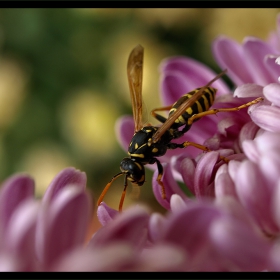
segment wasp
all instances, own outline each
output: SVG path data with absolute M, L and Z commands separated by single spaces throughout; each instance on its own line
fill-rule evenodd
M 217 89 L 210 87 L 211 84 L 225 74 L 226 70 L 219 74 L 207 84 L 184 95 L 176 102 L 172 105 L 165 107 L 152 110 L 151 114 L 163 124 L 159 127 L 150 125 L 144 126 L 142 120 L 142 88 L 143 66 L 144 49 L 141 45 L 137 45 L 131 52 L 128 59 L 127 68 L 127 73 L 135 127 L 133 136 L 128 148 L 128 156 L 123 159 L 120 164 L 120 168 L 121 172 L 115 175 L 105 187 L 98 200 L 98 205 L 100 205 L 105 195 L 113 182 L 119 177 L 124 175 L 124 186 L 119 205 L 119 211 L 122 211 L 123 204 L 127 187 L 129 181 L 139 186 L 143 185 L 145 181 L 145 170 L 144 165 L 151 164 L 156 164 L 158 171 L 157 181 L 161 187 L 162 198 L 166 200 L 165 188 L 161 179 L 163 175 L 163 168 L 161 162 L 156 158 L 164 155 L 168 149 L 184 148 L 188 146 L 193 146 L 209 153 L 210 149 L 205 146 L 193 142 L 187 141 L 180 144 L 171 142 L 173 140 L 179 138 L 189 130 L 194 122 L 207 115 L 217 114 L 219 112 L 237 111 L 259 102 L 264 99 L 260 97 L 252 101 L 235 108 L 209 109 L 214 102 Z M 155 113 L 164 110 L 169 110 L 169 114 L 167 118 Z M 219 157 L 226 162 L 230 161 L 226 157 Z

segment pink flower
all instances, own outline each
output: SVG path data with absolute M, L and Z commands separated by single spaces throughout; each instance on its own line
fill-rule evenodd
M 86 174 L 73 168 L 66 168 L 57 175 L 51 183 L 43 199 L 40 201 L 35 200 L 34 195 L 34 182 L 32 178 L 24 174 L 18 174 L 11 177 L 3 183 L 0 194 L 0 221 L 1 235 L 0 258 L 5 259 L 0 268 L 3 271 L 31 271 L 50 270 L 53 265 L 66 254 L 77 248 L 83 246 L 85 236 L 89 221 L 91 210 L 91 203 L 90 198 L 85 190 L 86 184 Z

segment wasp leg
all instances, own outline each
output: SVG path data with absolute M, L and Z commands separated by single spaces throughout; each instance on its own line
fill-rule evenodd
M 169 143 L 168 145 L 168 149 L 184 148 L 188 146 L 192 146 L 197 148 L 206 152 L 208 152 L 213 151 L 208 148 L 208 147 L 195 143 L 195 142 L 186 141 L 180 144 L 176 143 Z M 230 162 L 229 161 L 229 159 L 225 157 L 221 156 L 218 157 L 226 163 Z
M 191 125 L 195 120 L 205 116 L 210 115 L 216 114 L 220 112 L 227 112 L 238 111 L 241 109 L 248 107 L 261 101 L 265 99 L 261 97 L 258 98 L 252 101 L 237 107 L 231 108 L 227 108 L 213 109 L 200 113 L 194 115 L 188 119 L 188 125 Z
M 151 164 L 156 163 L 157 165 L 158 172 L 157 181 L 160 186 L 161 186 L 161 190 L 162 198 L 165 199 L 166 199 L 166 194 L 164 185 L 162 181 L 161 180 L 161 179 L 163 175 L 163 168 L 159 160 L 155 158 L 153 158 L 149 163 Z
M 124 184 L 124 188 L 122 192 L 122 194 L 119 205 L 119 212 L 122 212 L 123 203 L 125 198 L 127 186 L 128 185 L 127 180 L 127 175 L 125 175 Z
M 119 173 L 114 176 L 113 177 L 109 183 L 107 183 L 107 184 L 103 190 L 97 202 L 98 207 L 99 206 L 103 200 L 105 195 L 113 182 L 114 181 L 119 177 L 122 175 L 123 175 L 123 173 Z
M 151 111 L 151 115 L 159 121 L 163 123 L 166 121 L 166 118 L 154 112 L 161 111 L 170 111 L 170 110 L 172 107 L 172 105 L 170 105 L 168 106 L 154 109 Z

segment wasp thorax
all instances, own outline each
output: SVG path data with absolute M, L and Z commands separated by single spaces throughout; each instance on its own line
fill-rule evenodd
M 129 158 L 125 158 L 121 161 L 120 165 L 120 169 L 127 177 L 127 179 L 134 183 L 135 183 L 140 186 L 145 182 L 145 171 L 144 167 L 141 163 L 137 162 L 133 159 Z

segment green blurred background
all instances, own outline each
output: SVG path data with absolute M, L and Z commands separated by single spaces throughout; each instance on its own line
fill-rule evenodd
M 185 55 L 201 61 L 216 71 L 220 70 L 213 58 L 211 50 L 211 43 L 215 37 L 221 34 L 227 35 L 240 42 L 248 34 L 265 40 L 270 32 L 276 28 L 276 16 L 280 9 L 68 9 L 0 9 L 0 172 L 0 181 L 16 172 L 27 172 L 36 179 L 36 195 L 40 198 L 53 177 L 65 167 L 72 166 L 86 172 L 88 179 L 88 187 L 96 200 L 101 191 L 114 174 L 119 173 L 119 163 L 126 154 L 117 143 L 114 127 L 115 120 L 123 114 L 131 114 L 131 109 L 126 72 L 126 65 L 128 56 L 133 47 L 139 43 L 145 47 L 143 96 L 147 112 L 160 105 L 158 85 L 159 81 L 158 65 L 162 59 L 174 55 Z M 153 172 L 148 171 L 147 183 L 142 187 L 140 198 L 136 201 L 142 201 L 156 209 L 161 209 L 153 198 L 150 179 Z M 124 180 L 120 179 L 114 183 L 105 200 L 111 206 L 117 208 Z M 129 194 L 124 205 L 135 203 Z

